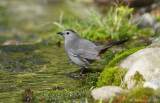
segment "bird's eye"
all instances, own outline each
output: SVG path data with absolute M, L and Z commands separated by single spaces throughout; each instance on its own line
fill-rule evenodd
M 66 34 L 69 35 L 71 33 L 67 32 Z

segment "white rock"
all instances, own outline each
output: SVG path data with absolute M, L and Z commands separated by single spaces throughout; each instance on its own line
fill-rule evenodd
M 149 81 L 150 82 L 145 82 L 143 85 L 143 87 L 149 87 L 154 89 L 155 90 L 159 89 L 160 87 L 160 78 L 155 78 Z
M 94 100 L 98 100 L 103 99 L 103 101 L 107 101 L 112 97 L 120 96 L 121 94 L 126 93 L 126 90 L 122 89 L 121 87 L 115 86 L 102 86 L 104 87 L 94 89 L 93 91 L 92 89 L 91 95 L 93 96 Z
M 128 71 L 125 76 L 124 79 L 124 83 L 126 83 L 128 88 L 133 88 L 135 84 L 135 80 L 134 82 L 133 77 L 137 70 L 140 73 L 146 81 L 149 81 L 155 78 L 159 78 L 160 76 L 160 71 L 159 73 L 160 65 L 160 48 L 156 48 L 158 47 L 154 48 L 147 48 L 140 50 L 129 56 L 125 59 L 122 61 L 121 62 L 119 65 L 121 69 L 128 69 Z
M 160 48 L 160 41 L 157 41 L 153 43 L 150 45 L 146 47 L 148 48 Z M 159 37 L 159 39 L 160 39 L 160 38 Z
M 145 82 L 143 85 L 143 87 L 147 87 L 152 88 L 155 90 L 159 89 L 160 88 L 156 85 L 150 82 Z
M 160 78 L 155 78 L 151 80 L 150 81 L 150 82 L 158 86 L 159 88 L 160 86 Z

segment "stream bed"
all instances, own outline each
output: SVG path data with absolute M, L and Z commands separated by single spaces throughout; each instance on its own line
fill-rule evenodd
M 51 44 L 46 42 L 41 42 L 36 44 L 16 45 L 8 45 L 0 46 L 0 52 L 1 50 L 0 57 L 0 102 L 21 102 L 22 100 L 22 92 L 23 94 L 26 88 L 30 88 L 33 92 L 36 98 L 36 101 L 41 101 L 46 100 L 45 96 L 43 94 L 48 91 L 54 89 L 54 87 L 59 87 L 65 89 L 71 90 L 75 90 L 78 88 L 83 86 L 79 80 L 68 77 L 67 76 L 68 73 L 76 71 L 80 69 L 81 68 L 77 66 L 72 63 L 68 58 L 65 52 L 64 47 L 59 47 L 55 44 Z M 99 68 L 103 69 L 104 66 L 105 68 L 106 63 L 98 61 L 94 63 L 93 63 L 92 67 L 95 68 Z
M 76 16 L 82 18 L 82 13 L 79 12 L 83 11 L 87 17 L 86 12 L 83 6 L 79 5 L 77 9 L 75 5 L 69 3 L 64 0 L 34 0 L 22 1 L 16 0 L 12 1 L 8 0 L 2 0 L 0 3 L 0 11 L 1 9 L 0 16 L 0 103 L 17 103 L 22 102 L 22 97 L 27 87 L 32 91 L 35 98 L 34 103 L 45 102 L 49 100 L 46 94 L 50 91 L 58 87 L 58 88 L 70 90 L 72 91 L 84 86 L 80 80 L 71 78 L 72 77 L 66 77 L 68 73 L 80 70 L 80 68 L 72 63 L 67 56 L 65 52 L 63 42 L 60 48 L 58 44 L 57 46 L 57 41 L 61 41 L 62 37 L 58 36 L 54 31 L 58 27 L 53 24 L 54 21 L 59 21 L 61 15 L 63 14 L 63 20 L 69 16 Z M 91 66 L 97 69 L 101 69 L 100 71 L 104 68 L 107 63 L 106 61 L 102 62 L 98 61 Z M 50 39 L 50 41 L 44 41 L 42 37 L 48 34 L 57 35 Z M 6 41 L 10 41 L 14 40 L 19 43 L 17 45 L 11 43 L 7 44 Z
M 39 97 L 36 95 L 41 95 L 49 90 L 53 88 L 51 87 L 58 86 L 64 88 L 72 89 L 76 89 L 80 85 L 77 80 L 75 80 L 66 76 L 67 73 L 72 72 L 78 69 L 80 69 L 79 68 L 73 65 L 69 66 L 70 62 L 67 57 L 63 48 L 59 48 L 56 46 L 48 46 L 41 44 L 36 44 L 34 45 L 30 45 L 10 46 L 1 46 L 0 63 L 0 102 L 12 102 L 21 101 L 22 97 L 22 93 L 24 92 L 25 88 L 31 88 L 33 91 L 36 97 Z

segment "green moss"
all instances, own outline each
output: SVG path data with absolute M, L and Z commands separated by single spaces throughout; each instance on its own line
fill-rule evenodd
M 138 84 L 142 84 L 143 81 L 144 83 L 145 79 L 143 78 L 143 74 L 142 76 L 137 70 L 136 72 L 132 77 L 131 79 L 135 80 L 135 86 Z
M 99 86 L 110 85 L 119 86 L 121 84 L 121 80 L 122 80 L 126 73 L 126 71 L 121 71 L 118 67 L 115 67 L 107 69 L 101 73 L 101 75 L 98 80 L 97 85 L 97 86 L 101 87 Z
M 121 60 L 128 56 L 141 49 L 144 49 L 146 47 L 144 46 L 140 47 L 137 47 L 124 52 L 118 56 L 116 57 L 111 61 L 110 62 L 106 67 L 106 68 L 113 67 L 114 67 L 116 63 L 117 63 Z
M 152 36 L 154 34 L 151 32 L 151 28 L 143 28 L 145 29 L 141 29 L 137 31 L 138 34 L 143 35 L 147 35 Z
M 112 59 L 119 55 L 123 53 L 124 51 L 125 50 L 119 51 L 114 51 L 114 52 L 111 50 L 107 50 L 107 52 L 105 52 L 102 56 L 102 57 L 104 60 L 100 62 L 104 62 L 106 64 L 107 62 L 107 64 L 112 60 L 114 60 Z
M 105 68 L 104 71 L 103 71 L 98 79 L 97 85 L 99 86 L 110 85 L 119 86 L 121 83 L 121 78 L 122 80 L 125 75 L 127 71 L 121 71 L 118 67 L 114 67 L 116 64 L 117 63 L 121 60 L 137 51 L 146 47 L 143 46 L 143 47 L 139 47 L 131 49 L 123 53 L 116 57 L 111 61 L 110 62 Z
M 136 90 L 132 92 L 130 92 L 129 96 L 128 94 L 126 98 L 123 102 L 122 100 L 122 103 L 131 103 L 129 102 L 136 103 L 147 103 L 152 95 L 154 94 L 154 90 L 150 88 L 140 88 Z
M 80 81 L 82 85 L 89 87 L 89 88 L 93 86 L 96 86 L 96 82 L 98 81 L 98 78 L 100 74 L 100 72 L 95 72 L 97 73 L 88 73 L 86 78 L 85 79 L 81 79 Z
M 86 98 L 90 98 L 91 97 L 90 93 L 91 94 L 89 89 L 85 87 L 81 87 L 83 88 L 77 88 L 79 89 L 72 91 L 74 90 L 69 90 L 65 89 L 61 90 L 51 90 L 45 95 L 49 98 L 48 99 L 47 103 L 53 102 L 56 103 L 65 103 L 63 102 L 70 103 L 75 103 L 75 102 L 79 103 L 84 102 Z
M 150 99 L 149 103 L 159 103 L 160 101 L 160 89 L 156 90 L 156 91 L 152 97 Z

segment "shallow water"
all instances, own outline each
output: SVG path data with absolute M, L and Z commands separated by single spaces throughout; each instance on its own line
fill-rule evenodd
M 56 44 L 52 44 L 45 42 L 40 42 L 42 43 L 35 44 L 31 44 L 15 46 L 15 45 L 4 46 L 0 46 L 0 52 L 1 50 L 0 59 L 0 102 L 21 102 L 22 100 L 22 93 L 24 93 L 25 88 L 30 88 L 33 92 L 36 98 L 36 101 L 46 101 L 44 94 L 48 91 L 52 89 L 56 86 L 66 89 L 75 90 L 80 87 L 82 86 L 82 85 L 79 80 L 74 79 L 66 76 L 68 73 L 76 71 L 80 69 L 81 68 L 77 66 L 71 63 L 71 62 L 68 58 L 65 52 L 64 47 L 59 48 Z M 101 69 L 107 64 L 104 62 L 96 61 L 92 66 L 94 68 L 101 68 Z
M 66 89 L 74 90 L 82 86 L 79 80 L 76 80 L 72 78 L 67 77 L 66 74 L 80 69 L 80 68 L 72 64 L 68 58 L 64 50 L 63 43 L 61 48 L 56 45 L 56 41 L 53 41 L 58 38 L 56 38 L 50 43 L 44 41 L 39 43 L 41 36 L 47 32 L 53 31 L 57 27 L 52 23 L 55 21 L 59 21 L 61 15 L 63 12 L 63 20 L 69 16 L 75 16 L 80 17 L 84 15 L 79 11 L 84 11 L 84 7 L 78 6 L 80 8 L 75 8 L 76 6 L 67 2 L 67 3 L 62 0 L 47 0 L 50 1 L 55 1 L 50 3 L 44 2 L 46 0 L 32 0 L 28 1 L 22 0 L 23 1 L 17 0 L 12 1 L 8 0 L 2 0 L 0 3 L 0 11 L 1 9 L 0 16 L 0 51 L 0 103 L 15 103 L 22 102 L 22 94 L 25 90 L 25 88 L 30 88 L 37 99 L 33 102 L 42 102 L 46 101 L 46 96 L 44 96 L 47 92 L 56 86 Z M 20 41 L 23 45 L 1 45 L 7 40 L 16 40 Z M 101 63 L 99 62 L 92 65 L 97 68 L 104 67 L 106 63 Z
M 38 100 L 40 100 L 42 96 L 43 92 L 47 92 L 49 90 L 53 88 L 51 87 L 58 86 L 64 88 L 71 89 L 75 89 L 80 86 L 80 85 L 77 80 L 75 80 L 66 76 L 67 73 L 75 71 L 79 69 L 79 67 L 72 65 L 68 59 L 63 48 L 60 48 L 54 45 L 34 44 L 36 45 L 31 45 L 11 46 L 1 46 L 1 51 L 3 51 L 4 52 L 0 54 L 0 84 L 0 102 L 12 102 L 21 101 L 22 97 L 23 96 L 21 96 L 24 91 L 26 87 L 29 87 L 34 93 Z M 27 46 L 24 49 L 23 46 Z M 29 48 L 31 49 L 27 49 L 27 47 Z

